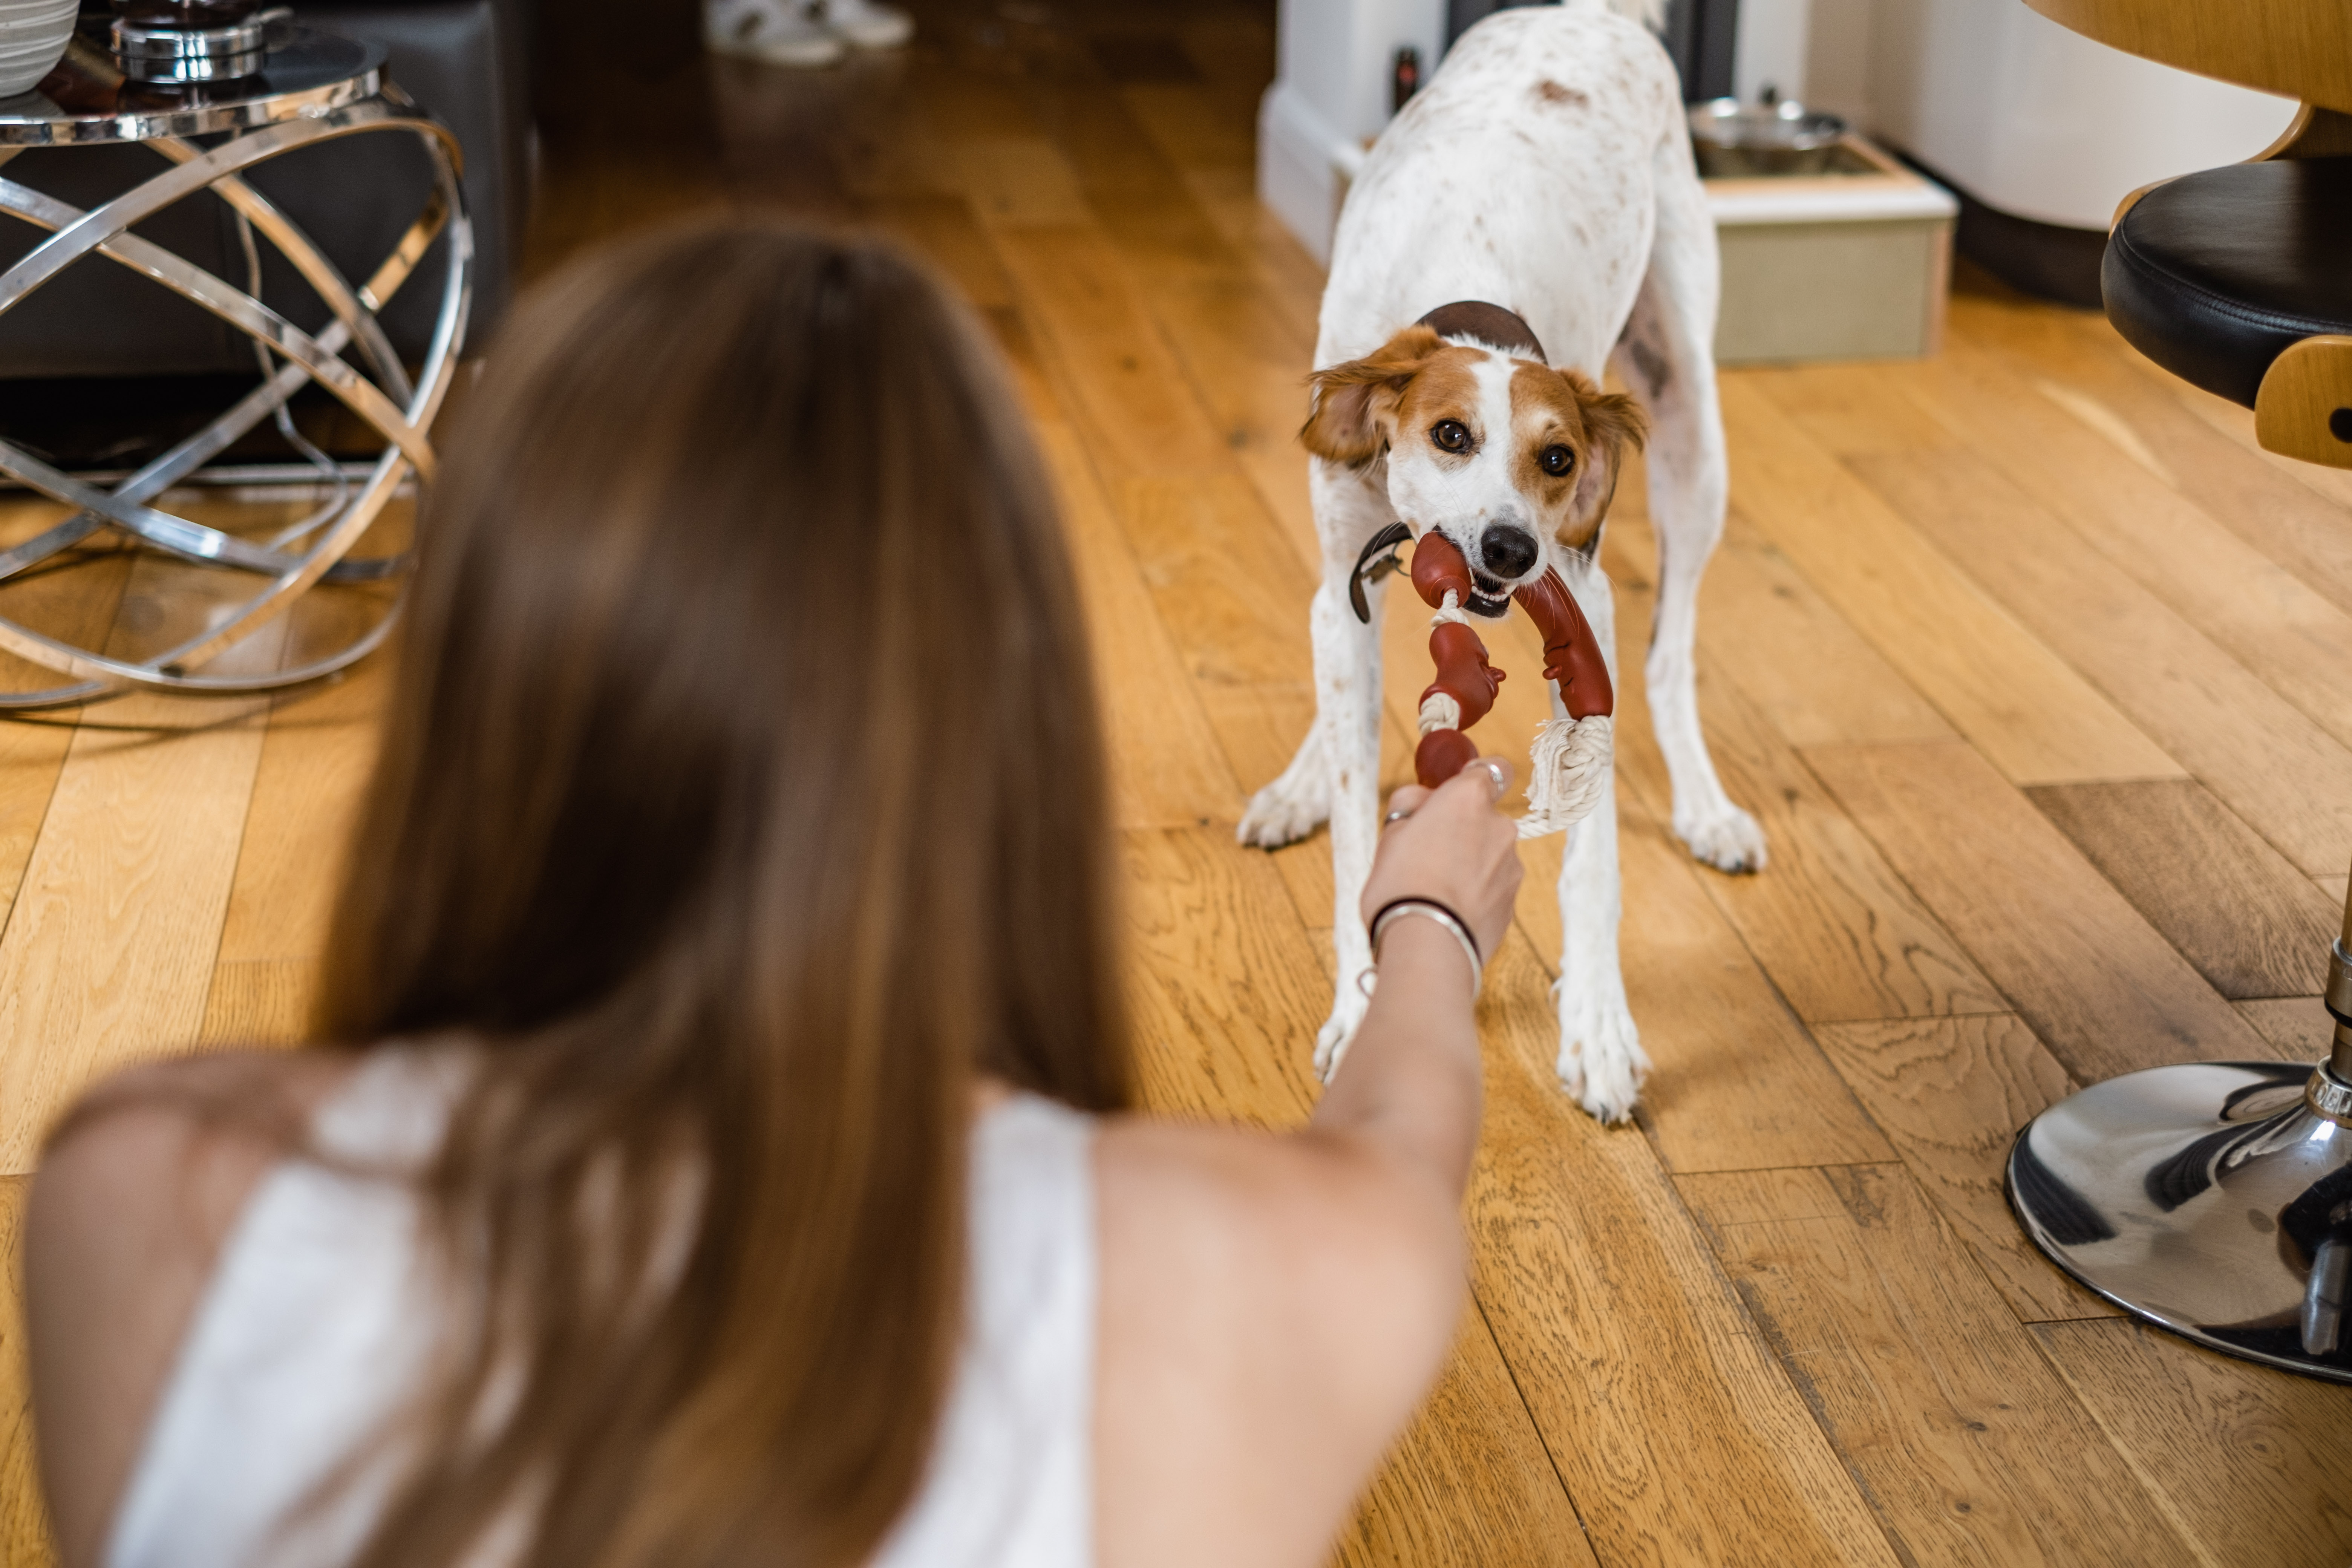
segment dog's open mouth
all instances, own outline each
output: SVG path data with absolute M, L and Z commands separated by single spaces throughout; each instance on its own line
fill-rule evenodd
M 1500 618 L 1507 613 L 1510 603 L 1510 590 L 1500 583 L 1474 569 L 1472 574 L 1473 588 L 1467 602 L 1463 607 L 1468 613 L 1487 618 Z

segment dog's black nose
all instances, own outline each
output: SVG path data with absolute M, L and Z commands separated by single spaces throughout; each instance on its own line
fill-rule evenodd
M 1480 538 L 1480 556 L 1486 570 L 1497 577 L 1511 579 L 1523 575 L 1538 560 L 1539 547 L 1532 534 L 1518 527 L 1499 524 L 1486 528 Z

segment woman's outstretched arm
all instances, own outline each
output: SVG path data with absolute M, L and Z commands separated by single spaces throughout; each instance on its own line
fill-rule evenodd
M 1395 921 L 1380 943 L 1378 985 L 1352 1047 L 1308 1125 L 1286 1135 L 1136 1119 L 1108 1129 L 1097 1152 L 1102 1261 L 1097 1425 L 1097 1538 L 1105 1568 L 1218 1563 L 1230 1568 L 1310 1568 L 1323 1560 L 1357 1495 L 1444 1363 L 1465 1300 L 1465 1248 L 1459 1208 L 1476 1138 L 1481 1093 L 1470 960 L 1444 925 L 1416 915 Z M 1364 897 L 1367 916 L 1397 897 L 1428 898 L 1454 910 L 1487 955 L 1506 933 L 1518 877 L 1515 826 L 1493 810 L 1498 789 L 1480 765 L 1435 791 L 1401 790 L 1391 806 L 1412 814 L 1388 827 Z

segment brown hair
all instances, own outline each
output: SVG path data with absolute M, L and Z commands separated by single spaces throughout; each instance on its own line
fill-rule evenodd
M 454 1563 L 509 1510 L 535 1523 L 529 1564 L 853 1564 L 869 1556 L 919 1484 L 955 1357 L 963 1276 L 963 1158 L 976 1070 L 1093 1110 L 1127 1104 L 1130 1070 L 1118 985 L 1103 764 L 1081 619 L 1045 481 L 993 354 L 925 269 L 887 244 L 734 221 L 643 237 L 571 268 L 540 289 L 504 332 L 434 490 L 388 738 L 334 922 L 320 1037 L 369 1042 L 457 1036 L 486 1047 L 426 1185 L 431 1232 L 459 1290 L 449 1360 L 401 1432 L 399 1452 L 419 1456 L 358 1561 L 373 1568 Z

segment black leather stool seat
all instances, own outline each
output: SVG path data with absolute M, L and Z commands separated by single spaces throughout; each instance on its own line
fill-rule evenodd
M 2352 157 L 2246 163 L 2192 174 L 2156 187 L 2134 205 L 2110 236 L 2100 273 L 2106 313 L 2122 335 L 2148 358 L 2193 384 L 2251 408 L 2272 361 L 2294 342 L 2316 334 L 2352 334 Z

